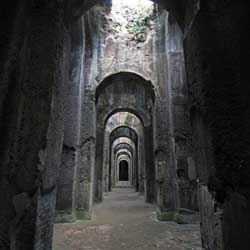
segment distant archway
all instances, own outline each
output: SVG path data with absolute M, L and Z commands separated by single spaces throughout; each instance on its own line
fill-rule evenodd
M 127 161 L 126 160 L 122 160 L 121 162 L 120 160 L 119 167 L 119 181 L 129 181 L 129 166 Z
M 155 91 L 152 83 L 136 73 L 128 72 L 117 72 L 117 73 L 101 78 L 95 92 L 96 118 L 96 135 L 95 180 L 95 193 L 94 195 L 96 203 L 102 201 L 103 197 L 103 186 L 106 190 L 111 191 L 113 183 L 112 177 L 113 170 L 111 162 L 113 161 L 113 153 L 111 152 L 113 143 L 118 137 L 126 137 L 132 139 L 136 145 L 136 154 L 138 154 L 138 137 L 143 138 L 140 142 L 139 149 L 142 156 L 145 160 L 145 165 L 141 168 L 145 168 L 147 173 L 143 173 L 144 171 L 132 173 L 135 184 L 137 182 L 136 190 L 139 190 L 139 178 L 141 178 L 144 187 L 146 201 L 151 202 L 155 202 L 155 173 L 153 155 L 153 119 L 152 121 L 155 98 Z M 124 112 L 130 113 L 136 117 L 141 125 L 140 132 L 139 134 L 137 129 L 134 129 L 133 124 L 125 123 L 120 125 L 110 132 L 108 140 L 105 138 L 105 128 L 108 121 L 112 116 Z M 104 153 L 109 155 L 104 160 Z M 106 142 L 107 141 L 109 142 L 108 151 Z M 108 183 L 108 190 L 106 187 L 104 183 Z

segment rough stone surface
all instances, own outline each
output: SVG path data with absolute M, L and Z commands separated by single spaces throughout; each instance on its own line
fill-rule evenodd
M 59 224 L 55 225 L 54 250 L 72 250 L 76 249 L 83 250 L 87 249 L 120 250 L 126 249 L 137 250 L 151 250 L 155 249 L 166 250 L 202 250 L 201 245 L 199 228 L 199 224 L 193 225 L 179 225 L 173 222 L 160 222 L 156 220 L 156 215 L 154 211 L 154 206 L 144 203 L 143 198 L 131 189 L 114 189 L 113 192 L 108 194 L 105 198 L 103 203 L 96 206 L 94 212 L 93 221 L 89 222 L 69 224 Z
M 111 106 L 110 112 L 117 108 L 121 111 L 130 108 L 125 99 L 135 101 L 136 106 L 149 110 L 143 120 L 150 121 L 139 135 L 142 147 L 138 147 L 138 162 L 152 167 L 139 166 L 139 189 L 141 193 L 152 193 L 148 200 L 156 199 L 158 215 L 171 214 L 190 208 L 197 210 L 196 197 L 198 197 L 201 217 L 201 233 L 202 243 L 206 250 L 249 250 L 250 242 L 250 184 L 249 97 L 250 93 L 249 76 L 249 2 L 228 0 L 158 0 L 158 8 L 151 9 L 143 23 L 138 20 L 141 10 L 123 8 L 116 13 L 111 11 L 111 1 L 45 0 L 34 0 L 30 1 L 14 0 L 0 2 L 0 214 L 0 248 L 4 250 L 47 250 L 51 249 L 52 235 L 56 200 L 58 212 L 73 220 L 77 214 L 80 218 L 91 218 L 96 161 L 101 170 L 103 165 L 103 148 L 102 138 L 104 131 L 96 129 L 96 90 L 102 92 L 105 88 L 98 88 L 110 76 L 124 72 L 137 74 L 151 85 L 154 96 L 150 95 L 150 103 L 144 100 L 149 97 L 143 89 L 121 87 L 108 89 L 122 97 L 122 92 L 127 93 L 118 107 Z M 123 21 L 127 10 L 132 13 L 126 21 L 128 26 L 119 26 L 119 17 Z M 118 138 L 114 144 L 125 143 L 134 144 L 124 138 Z M 108 93 L 103 96 L 110 99 L 105 103 L 112 104 L 113 93 Z M 96 182 L 102 187 L 104 176 Z M 134 26 L 133 17 L 137 18 Z M 141 136 L 146 133 L 149 137 Z

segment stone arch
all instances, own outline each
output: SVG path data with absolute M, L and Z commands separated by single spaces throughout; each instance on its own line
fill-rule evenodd
M 112 151 L 112 147 L 115 140 L 122 137 L 131 139 L 134 142 L 135 146 L 136 155 L 138 152 L 138 136 L 137 132 L 133 129 L 127 126 L 121 126 L 116 128 L 111 132 L 109 140 L 110 141 L 109 145 L 110 159 L 112 158 L 111 156 L 113 152 Z M 113 170 L 111 169 L 115 167 L 114 166 L 114 162 L 112 165 L 112 161 L 110 161 L 109 168 L 109 190 L 111 190 L 112 176 L 112 172 L 114 172 L 114 168 Z
M 129 165 L 128 168 L 129 166 L 128 172 L 129 170 L 129 180 L 132 186 L 133 182 L 133 157 L 129 151 L 125 150 L 120 150 L 122 151 L 118 152 L 117 153 L 115 156 L 115 165 L 116 173 L 119 167 L 120 162 L 124 159 L 126 159 L 128 161 Z M 119 181 L 119 178 L 118 179 Z
M 138 134 L 138 145 L 137 149 L 136 147 L 130 144 L 131 148 L 131 152 L 133 151 L 134 158 L 134 162 L 133 163 L 137 170 L 138 163 L 140 158 L 142 158 L 141 152 L 143 151 L 143 139 L 144 141 L 143 125 L 139 118 L 135 115 L 127 112 L 118 112 L 109 118 L 106 124 L 105 129 L 103 152 L 103 162 L 102 166 L 103 175 L 102 173 L 104 183 L 103 188 L 104 186 L 104 192 L 108 192 L 108 186 L 110 182 L 109 179 L 109 166 L 111 160 L 113 160 L 109 158 L 112 156 L 113 158 L 113 152 L 111 152 L 111 156 L 109 150 L 110 150 L 109 137 L 111 132 L 116 128 L 124 125 L 125 124 L 130 127 L 134 129 Z M 133 173 L 133 178 L 135 183 L 138 183 L 138 175 L 137 173 Z M 137 186 L 137 192 L 139 189 L 138 184 Z M 113 173 L 113 166 L 112 164 L 112 175 Z M 144 162 L 143 158 L 140 162 Z M 112 146 L 112 151 L 114 151 L 114 149 Z
M 130 159 L 132 156 L 132 155 L 130 151 L 126 150 L 119 150 L 116 154 L 117 157 L 120 157 L 122 155 L 127 155 Z
M 127 143 L 122 143 L 118 144 L 116 147 L 115 145 L 114 152 L 115 153 L 121 149 L 126 149 L 130 151 L 131 152 L 133 152 L 133 150 L 132 146 Z
M 95 194 L 94 196 L 97 202 L 101 201 L 103 196 L 102 188 L 103 186 L 103 164 L 107 164 L 103 160 L 103 151 L 105 143 L 105 136 L 104 129 L 109 118 L 113 115 L 119 112 L 128 112 L 136 116 L 141 122 L 143 130 L 140 134 L 147 135 L 147 141 L 153 142 L 152 136 L 153 130 L 153 124 L 152 120 L 155 92 L 152 83 L 141 76 L 137 74 L 129 72 L 119 72 L 108 76 L 101 80 L 95 91 L 95 100 L 97 121 L 96 132 L 96 140 L 95 183 Z M 147 164 L 154 166 L 153 162 Z M 147 131 L 143 129 L 147 127 Z M 109 137 L 112 137 L 111 133 Z M 138 135 L 137 137 L 137 143 L 138 141 Z M 111 150 L 110 145 L 109 148 Z
M 121 106 L 116 105 L 112 105 L 114 106 L 108 107 L 99 115 L 98 124 L 98 126 L 105 126 L 105 125 L 110 117 L 111 117 L 115 114 L 121 112 L 126 112 L 130 113 L 134 115 L 141 121 L 142 125 L 146 127 L 150 125 L 152 121 L 151 120 L 151 115 L 143 110 L 137 107 L 131 105 L 131 106 L 125 108 Z
M 146 190 L 145 197 L 146 201 L 150 202 L 154 202 L 155 196 L 155 171 L 154 164 L 152 161 L 152 157 L 149 155 L 153 152 L 152 148 L 148 147 L 150 148 L 145 148 L 143 149 L 148 151 L 146 152 L 145 150 L 145 157 L 146 155 L 145 164 L 145 182 L 144 184 L 146 188 L 144 189 Z M 126 126 L 120 126 L 112 131 L 110 135 L 110 153 L 112 152 L 111 148 L 113 143 L 117 138 L 122 137 L 132 138 L 136 146 L 138 152 L 138 136 L 134 130 Z M 110 162 L 109 174 L 111 177 L 111 171 L 112 167 Z M 138 173 L 136 178 L 138 179 Z M 109 188 L 111 191 L 111 186 Z M 146 131 L 143 132 L 147 132 L 147 129 Z M 150 139 L 150 137 L 147 138 Z M 111 160 L 111 155 L 110 158 Z
M 114 140 L 120 137 L 126 137 L 132 139 L 136 144 L 138 141 L 138 135 L 136 131 L 130 127 L 126 126 L 122 126 L 118 127 L 111 132 L 110 137 L 110 144 L 112 144 Z
M 122 181 L 127 181 L 127 183 L 130 179 L 130 172 L 129 174 L 130 170 L 129 163 L 131 163 L 131 160 L 126 156 L 124 155 L 119 158 L 121 159 L 118 159 L 117 163 L 117 167 L 119 178 L 118 177 L 119 182 Z
M 107 86 L 112 84 L 115 80 L 121 80 L 125 79 L 130 81 L 132 80 L 138 83 L 143 85 L 148 89 L 152 99 L 154 102 L 155 97 L 155 93 L 154 86 L 150 80 L 145 78 L 145 77 L 137 73 L 128 71 L 116 71 L 112 73 L 110 73 L 99 79 L 97 76 L 98 85 L 95 90 L 96 96 L 95 94 L 96 103 L 98 100 L 98 98 L 100 94 Z
M 135 115 L 140 119 L 144 126 L 148 126 L 152 123 L 151 119 L 153 106 L 155 99 L 155 94 L 154 87 L 151 82 L 147 80 L 141 76 L 134 73 L 124 72 L 120 72 L 115 74 L 109 75 L 100 82 L 95 91 L 95 101 L 97 109 L 98 122 L 98 126 L 104 126 L 109 118 L 113 115 L 118 112 L 129 112 Z M 127 96 L 126 100 L 122 100 L 122 94 Z M 106 96 L 110 96 L 110 93 L 114 93 L 111 99 Z M 143 100 L 140 102 L 135 99 Z M 114 101 L 110 100 L 114 98 Z
M 135 189 L 136 192 L 140 191 L 139 190 L 140 183 L 139 182 L 139 176 L 142 171 L 142 170 L 138 168 L 142 168 L 142 161 L 139 159 L 143 156 L 139 155 L 139 145 L 135 148 L 136 147 L 128 143 L 126 143 L 122 142 L 124 143 L 119 143 L 113 147 L 114 155 L 117 155 L 125 151 L 131 155 L 132 159 L 132 179 L 132 183 L 131 183 Z
M 98 85 L 97 86 L 96 88 L 98 88 L 101 83 L 107 80 L 110 76 L 124 73 L 127 74 L 131 74 L 135 75 L 139 77 L 148 83 L 153 89 L 154 87 L 154 86 L 149 76 L 144 73 L 132 71 L 133 70 L 128 70 L 127 68 L 123 69 L 120 64 L 119 67 L 114 67 L 108 72 L 101 72 L 96 76 L 95 80 L 96 80 Z

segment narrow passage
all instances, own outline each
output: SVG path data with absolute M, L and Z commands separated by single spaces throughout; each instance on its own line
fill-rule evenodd
M 56 224 L 54 238 L 54 250 L 152 250 L 156 249 L 161 250 L 201 250 L 200 229 L 199 224 L 180 225 L 173 222 L 161 222 L 156 220 L 154 205 L 144 203 L 144 197 L 135 192 L 134 189 L 126 188 L 115 188 L 112 192 L 107 195 L 102 203 L 95 206 L 94 211 L 93 220 L 89 221 L 79 222 L 71 224 Z

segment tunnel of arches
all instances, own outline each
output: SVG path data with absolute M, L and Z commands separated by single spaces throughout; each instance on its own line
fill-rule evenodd
M 119 181 L 129 181 L 129 166 L 128 161 L 124 160 L 121 160 L 119 163 Z
M 147 39 L 147 50 L 143 51 L 143 68 L 140 75 L 124 71 L 142 69 L 134 62 L 136 58 L 127 56 L 128 62 L 118 64 L 120 57 L 109 63 L 103 63 L 104 47 L 108 17 L 99 13 L 103 3 L 110 5 L 111 1 L 73 1 L 28 1 L 2 2 L 2 17 L 1 28 L 3 35 L 1 50 L 1 128 L 1 183 L 0 195 L 4 201 L 0 210 L 0 239 L 3 249 L 18 248 L 30 249 L 37 248 L 50 249 L 56 203 L 57 212 L 66 221 L 91 217 L 93 197 L 95 201 L 102 200 L 102 194 L 115 184 L 114 175 L 110 179 L 109 169 L 113 170 L 119 161 L 126 159 L 133 169 L 138 170 L 138 175 L 139 191 L 145 193 L 146 201 L 156 200 L 159 215 L 169 211 L 173 214 L 180 208 L 196 208 L 196 202 L 190 202 L 188 198 L 199 195 L 199 207 L 201 211 L 202 238 L 205 249 L 248 249 L 250 221 L 249 176 L 249 122 L 249 84 L 242 83 L 241 70 L 248 80 L 248 66 L 240 62 L 249 60 L 249 55 L 240 51 L 248 51 L 249 1 L 212 1 L 154 0 L 160 8 L 159 18 L 156 22 L 157 29 L 152 40 Z M 135 129 L 132 125 L 120 123 L 116 126 L 125 125 L 135 130 L 139 137 L 137 145 L 129 138 L 118 138 L 111 147 L 109 137 L 115 127 L 107 132 L 108 123 L 118 112 L 130 112 L 141 120 L 142 130 Z M 132 150 L 114 152 L 114 147 L 124 142 L 131 146 Z M 148 80 L 152 72 L 157 80 L 156 91 Z M 156 189 L 148 178 L 149 174 L 156 183 Z M 158 91 L 162 98 L 154 98 L 154 92 Z M 130 78 L 138 83 L 130 87 Z M 128 52 L 127 47 L 121 47 L 123 51 Z M 152 109 L 159 111 L 152 115 Z M 146 71 L 148 77 L 142 77 Z M 240 60 L 242 53 L 245 60 Z M 125 93 L 124 99 L 120 93 Z M 125 1 L 112 1 L 121 3 Z
M 155 202 L 155 173 L 153 155 L 153 125 L 152 116 L 155 96 L 154 89 L 151 83 L 139 75 L 134 73 L 125 72 L 121 72 L 108 76 L 101 81 L 96 90 L 96 96 L 95 100 L 96 110 L 96 156 L 94 186 L 94 202 L 102 202 L 104 191 L 110 191 L 122 182 L 119 181 L 119 156 L 117 156 L 118 151 L 124 149 L 130 152 L 128 164 L 128 170 L 129 183 L 135 190 L 145 194 L 145 200 L 148 202 Z M 126 138 L 133 142 L 133 146 L 129 143 L 123 143 L 115 144 L 122 138 Z M 123 161 L 122 165 L 126 164 Z

